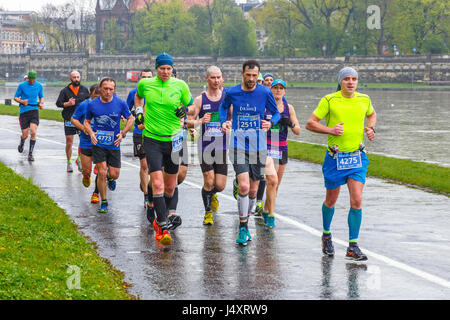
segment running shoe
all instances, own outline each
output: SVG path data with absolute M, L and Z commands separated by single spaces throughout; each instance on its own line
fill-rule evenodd
M 239 192 L 239 187 L 238 183 L 236 179 L 234 179 L 233 182 L 233 195 L 236 200 L 237 200 Z
M 75 161 L 76 164 L 78 169 L 78 172 L 81 172 L 82 171 L 81 160 L 80 156 L 79 155 Z
M 275 219 L 274 215 L 272 215 L 268 214 L 266 220 L 265 227 L 269 229 L 273 229 L 275 226 L 275 222 L 274 224 Z
M 211 197 L 211 207 L 212 211 L 217 212 L 219 208 L 219 202 L 217 198 L 217 193 L 213 193 L 215 194 Z
M 108 213 L 108 203 L 106 202 L 102 202 L 100 208 L 97 209 L 97 212 L 100 213 Z
M 168 218 L 167 229 L 170 230 L 174 230 L 183 223 L 181 217 L 175 214 L 172 215 L 169 215 Z
M 73 169 L 72 164 L 73 163 L 69 162 L 67 164 L 67 172 L 73 172 Z
M 108 188 L 112 191 L 114 191 L 116 188 L 116 180 L 112 178 L 108 178 L 107 180 L 108 186 Z
M 368 260 L 367 256 L 363 254 L 359 248 L 356 244 L 355 244 L 348 247 L 347 248 L 346 259 L 350 260 L 359 261 L 363 261 Z
M 263 210 L 262 215 L 262 216 L 264 220 L 264 224 L 266 224 L 268 220 L 268 214 L 269 216 L 268 212 L 264 212 Z
M 330 256 L 334 256 L 334 248 L 332 242 L 332 238 L 331 234 L 327 234 L 329 235 L 322 235 L 322 252 L 327 255 Z
M 18 147 L 18 152 L 21 153 L 23 152 L 24 148 L 24 144 L 19 144 Z
M 35 160 L 32 154 L 30 153 L 29 152 L 27 160 L 30 161 L 34 161 Z
M 87 188 L 90 186 L 91 182 L 91 177 L 89 177 L 91 176 L 87 177 L 83 175 L 82 180 L 83 185 Z
M 253 215 L 257 216 L 261 216 L 264 209 L 264 202 L 262 201 L 260 202 L 256 205 L 255 212 L 255 214 Z
M 147 206 L 146 213 L 148 221 L 152 224 L 154 222 L 155 218 L 155 214 L 154 207 L 152 206 Z
M 97 165 L 94 165 L 94 170 L 93 170 L 95 175 L 97 175 L 98 171 L 97 170 Z
M 91 198 L 90 202 L 93 203 L 99 203 L 99 196 L 98 194 L 94 192 L 91 197 Z
M 161 226 L 157 223 L 156 218 L 153 222 L 153 227 L 155 231 L 155 241 L 157 241 L 164 245 L 170 245 L 172 242 L 172 238 L 168 230 L 162 230 Z
M 213 213 L 210 211 L 209 211 L 205 213 L 203 223 L 205 225 L 213 225 L 214 221 L 213 220 Z
M 245 246 L 247 245 L 247 241 L 251 241 L 251 236 L 247 227 L 241 227 L 239 231 L 239 234 L 237 239 L 236 242 L 238 244 Z

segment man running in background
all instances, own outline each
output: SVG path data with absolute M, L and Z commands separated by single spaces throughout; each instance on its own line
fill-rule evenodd
M 80 152 L 81 156 L 82 176 L 82 182 L 87 189 L 91 183 L 92 161 L 92 142 L 90 137 L 87 133 L 87 130 L 84 125 L 84 122 L 89 102 L 90 101 L 98 97 L 100 94 L 97 83 L 90 87 L 90 100 L 88 99 L 84 101 L 77 106 L 71 119 L 72 124 L 80 131 Z M 98 188 L 97 184 L 98 180 L 98 175 L 96 175 L 95 182 L 95 188 L 93 193 L 91 197 L 91 203 L 98 203 L 99 201 Z
M 183 143 L 183 131 L 180 127 L 180 118 L 184 118 L 188 112 L 188 106 L 192 105 L 193 101 L 189 88 L 184 81 L 172 77 L 173 65 L 173 59 L 168 53 L 162 53 L 157 56 L 155 66 L 158 76 L 148 79 L 139 80 L 135 101 L 136 108 L 145 107 L 142 115 L 137 114 L 135 118 L 144 120 L 143 141 L 152 184 L 154 209 L 157 217 L 152 223 L 155 230 L 155 240 L 164 245 L 172 244 L 172 238 L 167 228 L 168 207 L 173 197 L 176 186 L 180 159 L 179 158 Z
M 70 73 L 70 81 L 71 83 L 61 90 L 56 103 L 57 107 L 62 108 L 62 116 L 64 120 L 64 128 L 66 140 L 66 145 L 65 150 L 67 161 L 67 172 L 73 172 L 72 162 L 71 164 L 72 148 L 74 139 L 74 135 L 78 134 L 79 132 L 75 126 L 71 122 L 71 118 L 77 106 L 82 102 L 89 98 L 89 90 L 80 83 L 81 77 L 78 71 L 75 70 Z M 78 148 L 78 155 L 76 161 L 77 166 L 79 171 L 81 171 L 80 148 Z
M 39 122 L 39 113 L 38 109 L 43 109 L 44 100 L 43 89 L 42 85 L 36 81 L 37 74 L 35 70 L 30 70 L 28 74 L 28 80 L 21 83 L 18 87 L 15 94 L 14 99 L 19 105 L 20 110 L 19 121 L 22 133 L 20 142 L 18 148 L 19 153 L 23 152 L 25 140 L 26 140 L 30 132 L 30 141 L 28 157 L 28 161 L 34 161 L 33 153 L 36 142 L 36 135 Z
M 149 206 L 153 207 L 153 200 L 149 198 L 149 192 L 148 188 L 149 184 L 149 178 L 148 167 L 145 152 L 143 145 L 142 130 L 139 130 L 137 122 L 135 124 L 133 134 L 134 156 L 139 158 L 140 162 L 140 170 L 139 174 L 140 178 L 140 188 L 144 195 L 144 205 L 145 207 Z M 134 100 L 137 89 L 137 87 L 129 92 L 127 99 L 127 104 L 129 109 L 134 116 L 136 115 Z M 153 75 L 151 69 L 145 69 L 141 71 L 139 79 L 151 78 Z
M 356 91 L 358 83 L 358 74 L 354 68 L 346 67 L 340 70 L 338 77 L 338 87 L 337 92 L 327 95 L 320 100 L 318 106 L 310 117 L 305 128 L 314 132 L 328 135 L 328 149 L 326 153 L 322 169 L 324 177 L 326 192 L 325 200 L 322 206 L 323 233 L 322 238 L 322 252 L 329 256 L 334 256 L 334 249 L 330 229 L 335 207 L 340 191 L 341 185 L 347 184 L 350 196 L 350 209 L 348 215 L 349 237 L 349 244 L 346 255 L 347 259 L 362 261 L 367 260 L 367 256 L 361 252 L 357 244 L 362 218 L 362 195 L 369 161 L 364 150 L 363 140 L 365 132 L 370 142 L 375 139 L 376 114 L 369 97 Z M 319 123 L 322 118 L 326 118 L 326 125 Z
M 280 117 L 276 102 L 270 89 L 257 83 L 260 66 L 257 60 L 247 60 L 242 66 L 242 83 L 229 88 L 219 109 L 220 120 L 224 133 L 231 130 L 230 149 L 230 156 L 237 178 L 239 187 L 238 202 L 238 209 L 240 222 L 239 229 L 239 234 L 236 242 L 241 245 L 247 245 L 247 241 L 252 239 L 248 227 L 248 215 L 254 203 L 249 203 L 249 199 L 255 200 L 259 182 L 264 176 L 264 169 L 266 164 L 267 148 L 266 132 L 271 126 L 279 121 Z M 270 121 L 264 120 L 266 109 L 273 115 Z M 232 122 L 228 120 L 228 110 L 233 105 Z
M 100 96 L 89 102 L 84 123 L 86 130 L 90 137 L 93 145 L 92 150 L 93 162 L 97 165 L 98 177 L 98 187 L 102 201 L 98 212 L 103 213 L 108 213 L 107 190 L 106 181 L 108 181 L 108 188 L 113 192 L 116 187 L 116 180 L 119 177 L 121 165 L 120 143 L 132 126 L 134 118 L 131 114 L 126 103 L 115 95 L 115 80 L 109 76 L 100 81 L 99 86 Z M 120 126 L 121 116 L 127 119 L 124 129 L 120 132 Z M 93 126 L 90 125 L 92 120 L 94 120 Z
M 221 70 L 215 66 L 211 66 L 207 69 L 206 76 L 206 80 L 208 84 L 207 91 L 194 99 L 194 113 L 188 118 L 188 127 L 192 128 L 201 124 L 201 128 L 200 137 L 197 143 L 201 170 L 202 170 L 204 182 L 201 193 L 205 209 L 204 222 L 205 226 L 214 224 L 213 212 L 217 212 L 218 207 L 217 193 L 225 189 L 228 169 L 226 158 L 227 144 L 227 135 L 222 133 L 218 111 L 225 94 L 221 89 L 222 87 L 223 79 Z

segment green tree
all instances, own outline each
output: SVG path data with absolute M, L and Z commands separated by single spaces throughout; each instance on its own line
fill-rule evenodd
M 120 27 L 115 18 L 111 18 L 106 21 L 105 25 L 104 34 L 104 51 L 108 53 L 116 53 L 120 51 L 124 46 L 125 41 L 124 40 L 124 36 L 122 32 Z

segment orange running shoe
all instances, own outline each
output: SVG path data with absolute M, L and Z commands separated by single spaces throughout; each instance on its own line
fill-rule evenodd
M 99 196 L 98 194 L 94 192 L 92 195 L 91 199 L 91 203 L 99 203 Z
M 94 165 L 94 173 L 96 176 L 98 172 L 97 171 L 97 165 Z
M 155 231 L 155 241 L 157 241 L 164 245 L 168 245 L 172 244 L 172 238 L 168 230 L 162 230 L 161 226 L 158 225 L 155 218 L 152 225 Z

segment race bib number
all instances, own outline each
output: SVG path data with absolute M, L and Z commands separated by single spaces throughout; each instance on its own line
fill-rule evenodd
M 348 153 L 339 152 L 338 151 L 336 161 L 337 159 L 337 170 L 345 170 L 357 168 L 361 168 L 362 167 L 361 154 L 359 150 L 354 152 Z
M 107 131 L 99 130 L 97 131 L 97 135 L 96 137 L 98 142 L 104 145 L 112 145 L 114 141 L 114 132 L 112 131 Z
M 220 124 L 220 122 L 210 122 L 205 124 L 205 136 L 211 137 L 222 136 L 222 128 Z
M 255 115 L 247 116 L 242 115 L 238 116 L 238 129 L 244 130 L 255 129 L 260 129 L 260 117 L 259 115 Z
M 268 156 L 275 159 L 282 159 L 282 151 L 280 150 L 274 150 L 270 149 L 269 151 L 268 149 Z
M 65 120 L 64 123 L 65 126 L 68 127 L 75 127 L 71 122 L 70 120 Z
M 172 152 L 177 152 L 181 150 L 183 145 L 183 132 L 181 132 L 173 137 L 172 138 Z

